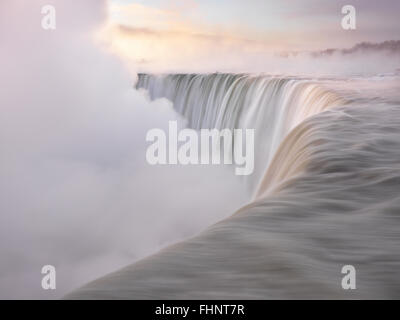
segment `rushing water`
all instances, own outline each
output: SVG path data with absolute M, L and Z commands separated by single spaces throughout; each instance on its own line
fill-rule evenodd
M 394 76 L 359 79 L 316 79 L 224 74 L 207 75 L 171 75 L 161 76 L 139 75 L 137 87 L 147 89 L 151 99 L 165 97 L 173 102 L 174 108 L 186 118 L 190 128 L 254 128 L 256 133 L 256 166 L 249 185 L 254 194 L 254 201 L 195 237 L 167 248 L 130 266 L 92 282 L 67 296 L 73 298 L 191 299 L 238 298 L 266 299 L 271 298 L 400 298 L 400 116 L 399 79 Z M 343 265 L 353 265 L 356 269 L 357 290 L 343 290 L 341 286 Z
M 255 169 L 248 182 L 251 192 L 255 189 L 283 138 L 297 125 L 307 117 L 320 112 L 328 108 L 346 103 L 334 90 L 328 90 L 317 82 L 305 79 L 291 78 L 282 78 L 263 76 L 256 76 L 241 74 L 213 74 L 209 75 L 185 74 L 158 76 L 140 74 L 136 87 L 148 90 L 151 99 L 164 97 L 172 101 L 176 111 L 183 115 L 188 120 L 188 127 L 195 129 L 209 128 L 226 129 L 233 129 L 248 128 L 255 129 L 256 154 L 255 161 Z

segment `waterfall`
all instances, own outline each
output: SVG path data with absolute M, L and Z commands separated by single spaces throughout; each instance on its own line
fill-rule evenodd
M 355 299 L 399 298 L 400 294 L 399 214 L 400 210 L 399 186 L 400 182 L 400 100 L 397 79 L 341 79 L 334 85 L 332 81 L 262 76 L 213 74 L 209 75 L 168 75 L 162 76 L 140 75 L 136 88 L 145 88 L 153 100 L 162 96 L 172 101 L 176 110 L 188 119 L 188 126 L 192 128 L 255 128 L 258 168 L 254 200 L 225 219 L 209 227 L 197 236 L 168 247 L 153 255 L 94 281 L 71 293 L 67 298 L 80 299 L 108 298 L 135 299 Z M 342 290 L 342 267 L 352 265 L 357 271 L 357 290 Z
M 345 100 L 333 90 L 326 88 L 319 82 L 306 79 L 290 77 L 274 77 L 261 75 L 235 74 L 183 74 L 157 75 L 139 74 L 136 89 L 147 89 L 150 99 L 166 98 L 172 101 L 174 109 L 180 114 L 186 118 L 188 127 L 194 129 L 255 129 L 255 166 L 253 174 L 246 181 L 252 193 L 256 192 L 264 174 L 272 160 L 275 153 L 285 136 L 306 118 L 330 108 L 345 104 Z

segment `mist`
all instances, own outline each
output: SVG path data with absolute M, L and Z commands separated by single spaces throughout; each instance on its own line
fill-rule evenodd
M 378 74 L 397 73 L 400 68 L 400 42 L 397 38 L 375 43 L 355 42 L 351 47 L 327 48 L 320 50 L 289 50 L 271 47 L 271 43 L 239 38 L 228 35 L 206 35 L 150 30 L 108 24 L 103 27 L 99 38 L 104 46 L 111 52 L 121 57 L 134 69 L 142 73 L 244 73 L 313 76 L 370 76 Z
M 0 31 L 2 71 L 0 77 L 0 139 L 1 149 L 0 174 L 0 298 L 57 298 L 93 279 L 157 251 L 169 244 L 191 236 L 233 212 L 248 199 L 242 185 L 230 169 L 220 166 L 151 166 L 145 161 L 146 133 L 151 128 L 167 129 L 169 120 L 177 120 L 182 128 L 186 122 L 174 111 L 170 102 L 162 98 L 151 103 L 145 92 L 132 89 L 136 76 L 118 58 L 103 50 L 96 40 L 95 34 L 106 19 L 105 2 L 96 0 L 70 3 L 63 1 L 52 1 L 57 13 L 57 30 L 47 32 L 41 28 L 41 7 L 48 3 L 44 1 L 3 1 L 0 5 Z M 41 267 L 47 264 L 55 265 L 57 273 L 57 289 L 45 291 L 41 287 Z

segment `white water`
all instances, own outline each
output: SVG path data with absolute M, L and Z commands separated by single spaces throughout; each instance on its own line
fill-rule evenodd
M 174 102 L 174 108 L 186 117 L 191 128 L 251 127 L 256 129 L 257 167 L 252 187 L 257 186 L 255 200 L 228 218 L 212 226 L 198 236 L 167 248 L 152 256 L 97 280 L 70 294 L 68 298 L 208 299 L 223 298 L 400 298 L 400 219 L 400 118 L 399 79 L 395 77 L 360 79 L 317 79 L 273 78 L 265 76 L 233 75 L 175 75 L 156 77 L 142 75 L 137 86 L 147 88 L 151 98 L 166 97 Z M 350 264 L 357 269 L 357 291 L 344 291 L 341 287 L 341 267 Z
M 330 90 L 315 81 L 298 78 L 286 78 L 240 74 L 212 74 L 208 75 L 194 74 L 188 74 L 157 76 L 140 74 L 136 87 L 148 90 L 151 99 L 166 97 L 173 102 L 175 110 L 181 114 L 187 119 L 189 127 L 195 129 L 209 128 L 228 129 L 248 128 L 255 129 L 256 154 L 255 161 L 255 169 L 248 182 L 251 192 L 255 189 L 283 138 L 296 126 L 307 117 L 335 106 L 342 105 L 346 102 L 336 94 L 334 90 Z

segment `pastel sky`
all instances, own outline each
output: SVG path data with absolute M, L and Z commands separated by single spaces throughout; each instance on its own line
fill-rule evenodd
M 223 64 L 227 61 L 237 61 L 244 57 L 289 51 L 303 51 L 322 50 L 328 48 L 347 48 L 364 41 L 379 42 L 387 40 L 397 40 L 400 33 L 400 25 L 398 21 L 400 9 L 400 1 L 396 0 L 268 0 L 116 0 L 110 0 L 108 8 L 109 14 L 109 22 L 104 32 L 105 38 L 112 44 L 112 48 L 120 54 L 141 66 L 149 65 L 153 67 L 188 63 L 188 61 L 206 63 L 206 59 L 219 59 Z M 357 30 L 344 30 L 341 26 L 342 13 L 340 8 L 349 4 L 356 8 Z

